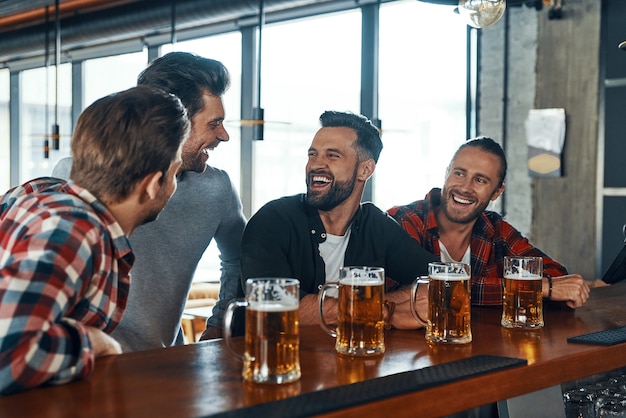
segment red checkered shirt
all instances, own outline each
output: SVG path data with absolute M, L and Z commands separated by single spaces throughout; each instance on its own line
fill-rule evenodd
M 567 274 L 566 268 L 535 247 L 517 230 L 503 219 L 498 213 L 491 211 L 483 211 L 473 227 L 470 243 L 471 253 L 471 271 L 472 275 L 471 292 L 472 305 L 501 305 L 503 290 L 503 262 L 505 256 L 539 256 L 543 258 L 543 266 L 544 276 L 558 277 Z M 435 209 L 440 205 L 441 197 L 441 190 L 435 187 L 426 195 L 425 199 L 401 206 L 396 206 L 388 210 L 389 214 L 415 239 L 427 250 L 438 256 L 441 254 L 439 242 L 439 229 L 435 215 Z
M 51 178 L 40 178 L 11 190 L 0 199 L 0 394 L 8 394 L 46 383 L 62 383 L 88 375 L 94 367 L 94 354 L 84 325 L 95 327 L 109 333 L 117 326 L 125 309 L 130 281 L 129 271 L 134 259 L 129 243 L 121 228 L 107 208 L 90 193 L 74 184 Z

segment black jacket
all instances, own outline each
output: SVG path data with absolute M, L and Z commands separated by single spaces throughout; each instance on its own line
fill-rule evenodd
M 325 282 L 325 266 L 317 245 L 326 240 L 326 233 L 317 210 L 306 203 L 304 193 L 275 200 L 263 206 L 249 221 L 243 233 L 241 258 L 242 268 L 242 289 L 245 289 L 245 282 L 248 278 L 263 277 L 288 277 L 300 280 L 300 297 L 318 292 L 318 287 Z M 428 262 L 439 261 L 437 257 L 424 249 L 402 229 L 396 221 L 371 203 L 363 203 L 352 220 L 351 233 L 345 255 L 344 266 L 362 266 L 383 267 L 387 277 L 402 285 L 409 285 L 419 276 L 428 275 Z

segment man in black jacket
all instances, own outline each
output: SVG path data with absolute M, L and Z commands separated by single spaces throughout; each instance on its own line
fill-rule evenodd
M 349 113 L 326 111 L 320 117 L 321 127 L 316 134 L 309 149 L 306 170 L 307 193 L 278 199 L 265 204 L 250 220 L 244 232 L 242 243 L 242 284 L 244 288 L 246 279 L 256 277 L 292 277 L 301 281 L 300 325 L 319 324 L 318 292 L 321 285 L 329 281 L 337 281 L 340 268 L 344 266 L 362 266 L 383 267 L 392 291 L 385 297 L 396 304 L 395 314 L 391 319 L 391 326 L 408 329 L 423 326 L 414 320 L 410 311 L 408 286 L 420 275 L 427 275 L 429 262 L 439 259 L 425 250 L 414 240 L 390 217 L 371 203 L 361 203 L 364 187 L 374 170 L 383 146 L 378 129 L 365 117 Z M 330 301 L 324 304 L 330 313 L 336 310 L 336 305 Z

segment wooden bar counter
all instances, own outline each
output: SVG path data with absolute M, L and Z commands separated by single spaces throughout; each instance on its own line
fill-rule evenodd
M 232 411 L 249 406 L 431 366 L 483 354 L 526 359 L 527 364 L 358 405 L 327 413 L 327 417 L 372 417 L 392 414 L 394 418 L 440 416 L 547 388 L 565 382 L 626 366 L 626 343 L 609 346 L 567 343 L 566 338 L 597 331 L 626 326 L 626 283 L 592 289 L 591 297 L 585 306 L 575 311 L 545 308 L 545 328 L 538 331 L 505 330 L 499 324 L 501 310 L 497 308 L 475 308 L 472 312 L 473 343 L 461 346 L 427 346 L 424 340 L 424 330 L 409 331 L 391 330 L 386 333 L 387 352 L 378 358 L 354 359 L 340 356 L 334 353 L 334 340 L 318 327 L 301 327 L 300 359 L 303 376 L 298 382 L 281 386 L 246 384 L 241 379 L 241 364 L 232 357 L 221 339 L 188 345 L 113 356 L 97 360 L 95 372 L 87 379 L 58 386 L 40 388 L 0 398 L 0 414 L 2 418 L 21 417 L 197 417 Z

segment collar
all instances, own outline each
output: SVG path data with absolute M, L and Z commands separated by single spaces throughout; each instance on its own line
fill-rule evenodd
M 111 238 L 113 245 L 116 259 L 125 259 L 125 261 L 132 264 L 134 261 L 134 255 L 127 237 L 123 231 L 120 225 L 106 206 L 89 191 L 70 180 L 60 190 L 69 194 L 75 195 L 87 204 L 97 213 L 98 217 L 103 223 Z
M 300 194 L 300 202 L 303 206 L 308 219 L 309 232 L 313 238 L 319 243 L 325 242 L 327 236 L 326 231 L 320 217 L 317 209 L 306 202 L 306 194 Z M 349 225 L 349 227 L 353 232 L 359 229 L 363 216 L 363 210 L 362 208 L 363 204 L 360 204 L 356 212 Z

